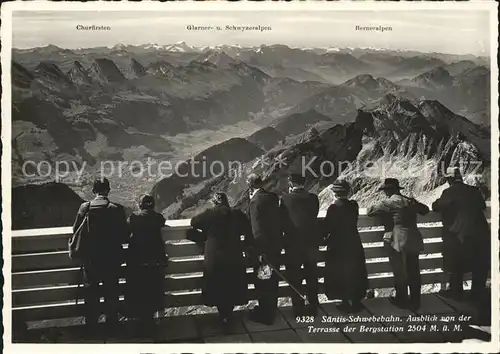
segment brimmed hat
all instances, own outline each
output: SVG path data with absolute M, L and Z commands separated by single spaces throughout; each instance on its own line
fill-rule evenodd
M 252 187 L 260 187 L 263 185 L 263 181 L 261 176 L 255 173 L 250 173 L 252 174 L 248 175 L 246 180 L 248 185 L 249 184 Z
M 448 167 L 445 174 L 445 178 L 448 178 L 456 181 L 460 181 L 462 180 L 462 176 L 459 168 L 457 167 Z
M 226 194 L 221 192 L 215 192 L 212 198 L 213 203 L 217 205 L 220 205 L 229 206 L 229 204 L 228 199 Z
M 150 195 L 144 194 L 140 196 L 139 201 L 139 207 L 142 209 L 153 209 L 155 205 L 154 198 Z
M 398 190 L 402 189 L 399 184 L 399 180 L 394 178 L 388 178 L 386 179 L 385 179 L 383 184 L 378 188 L 379 191 L 383 190 L 392 189 L 398 189 Z
M 350 190 L 350 186 L 348 182 L 344 180 L 336 180 L 332 185 L 331 189 L 332 189 L 334 193 L 348 193 Z

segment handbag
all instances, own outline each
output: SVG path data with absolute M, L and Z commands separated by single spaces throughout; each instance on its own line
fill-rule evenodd
M 388 243 L 390 245 L 392 244 L 393 238 L 393 231 L 385 231 L 383 235 L 383 242 Z
M 69 257 L 73 260 L 80 260 L 84 259 L 85 255 L 86 247 L 85 243 L 89 236 L 90 230 L 90 220 L 89 218 L 90 202 L 89 202 L 85 212 L 84 218 L 79 226 L 72 236 L 68 241 L 68 245 Z
M 261 280 L 268 280 L 271 278 L 272 274 L 272 268 L 267 264 L 260 264 L 260 265 L 257 270 L 257 278 Z

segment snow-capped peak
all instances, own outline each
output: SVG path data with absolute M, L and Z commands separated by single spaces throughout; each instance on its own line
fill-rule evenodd
M 113 48 L 112 46 L 112 49 L 117 50 L 121 50 L 126 48 L 126 45 L 122 43 L 120 43 L 116 44 Z
M 159 45 L 156 43 L 149 43 L 143 46 L 144 49 L 152 49 L 159 50 L 163 49 L 163 46 Z
M 175 52 L 195 52 L 198 51 L 194 48 L 186 44 L 187 43 L 183 41 L 179 41 L 174 44 L 168 45 L 165 46 L 165 50 Z

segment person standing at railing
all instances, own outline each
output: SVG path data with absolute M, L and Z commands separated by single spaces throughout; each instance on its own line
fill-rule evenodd
M 490 229 L 484 214 L 486 203 L 480 190 L 476 187 L 464 184 L 458 167 L 452 167 L 447 169 L 445 177 L 450 185 L 432 205 L 433 210 L 442 214 L 443 230 L 443 270 L 450 273 L 450 289 L 443 295 L 458 299 L 463 298 L 463 278 L 465 272 L 472 272 L 471 300 L 475 301 L 479 300 L 485 288 L 490 264 L 490 249 L 491 245 L 490 234 Z
M 155 203 L 153 197 L 149 195 L 142 195 L 139 199 L 139 211 L 131 215 L 129 219 L 129 225 L 131 233 L 127 251 L 127 282 L 125 298 L 129 316 L 140 319 L 141 330 L 148 333 L 153 329 L 153 314 L 163 308 L 163 304 L 165 297 L 164 287 L 165 281 L 165 269 L 168 261 L 160 229 L 165 225 L 165 218 L 154 210 Z
M 325 282 L 326 294 L 330 300 L 341 299 L 342 303 L 337 308 L 343 312 L 359 312 L 362 308 L 361 301 L 366 295 L 368 283 L 365 254 L 357 227 L 359 212 L 359 207 L 356 201 L 347 199 L 351 188 L 346 180 L 338 180 L 333 183 L 332 188 L 336 198 L 335 202 L 328 208 L 324 222 L 324 231 L 326 235 L 327 250 L 325 276 Z
M 280 219 L 279 197 L 276 194 L 264 189 L 262 177 L 256 174 L 250 174 L 247 178 L 247 182 L 250 192 L 250 199 L 248 213 L 250 218 L 252 230 L 260 262 L 263 263 L 270 263 L 275 269 L 279 269 L 280 263 L 282 243 L 282 229 Z M 274 322 L 277 311 L 279 276 L 274 272 L 272 272 L 270 279 L 255 279 L 255 286 L 259 305 L 252 310 L 249 317 L 253 321 L 270 325 Z M 256 267 L 254 273 L 258 273 L 258 267 Z
M 86 239 L 81 241 L 85 243 L 84 252 L 82 258 L 84 278 L 85 322 L 91 332 L 95 331 L 101 311 L 99 300 L 101 296 L 99 284 L 101 281 L 104 298 L 104 312 L 106 316 L 106 323 L 110 332 L 116 330 L 118 323 L 118 313 L 119 297 L 118 284 L 120 268 L 123 261 L 123 243 L 127 242 L 129 234 L 127 220 L 124 208 L 120 205 L 109 201 L 110 185 L 106 178 L 99 178 L 94 181 L 92 190 L 96 197 L 92 201 L 83 203 L 79 208 L 73 228 L 75 233 L 88 215 L 89 232 L 85 235 Z
M 396 296 L 389 298 L 390 302 L 399 307 L 408 307 L 412 309 L 419 309 L 421 300 L 421 281 L 419 261 L 419 254 L 424 247 L 422 236 L 417 226 L 417 214 L 426 215 L 429 211 L 428 207 L 414 199 L 401 194 L 401 188 L 397 179 L 387 178 L 379 189 L 385 193 L 388 198 L 369 208 L 367 212 L 368 216 L 381 216 L 385 229 L 384 240 L 394 277 Z M 408 286 L 410 290 L 410 295 L 408 298 Z
M 289 193 L 283 196 L 280 203 L 282 226 L 283 224 L 286 273 L 291 285 L 298 289 L 302 289 L 302 281 L 305 274 L 306 282 L 306 290 L 309 308 L 305 308 L 305 301 L 295 291 L 291 292 L 292 303 L 295 316 L 311 315 L 316 316 L 318 307 L 318 270 L 317 265 L 319 253 L 320 233 L 318 222 L 319 201 L 317 195 L 304 190 L 305 178 L 302 174 L 290 174 L 289 179 Z M 301 266 L 305 267 L 302 273 Z
M 202 230 L 195 239 L 204 245 L 204 267 L 202 291 L 204 305 L 217 307 L 222 325 L 226 326 L 230 321 L 234 306 L 247 304 L 248 299 L 248 285 L 246 273 L 246 263 L 243 253 L 251 254 L 252 236 L 250 225 L 246 215 L 240 210 L 230 208 L 227 196 L 223 193 L 214 193 L 212 200 L 213 206 L 191 219 L 191 226 L 196 230 Z M 245 241 L 240 240 L 243 234 Z

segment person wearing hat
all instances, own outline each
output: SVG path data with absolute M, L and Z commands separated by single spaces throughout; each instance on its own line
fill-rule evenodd
M 420 308 L 421 290 L 421 283 L 419 261 L 419 254 L 423 249 L 423 241 L 422 236 L 417 226 L 417 214 L 426 215 L 429 211 L 428 207 L 414 199 L 401 194 L 401 188 L 397 179 L 387 178 L 378 190 L 384 192 L 388 198 L 368 208 L 367 215 L 381 217 L 385 229 L 384 240 L 394 277 L 396 295 L 388 300 L 398 307 L 408 307 L 412 309 Z M 408 298 L 408 288 L 411 290 Z
M 486 205 L 483 195 L 478 188 L 464 183 L 458 167 L 450 167 L 446 169 L 445 178 L 450 185 L 432 205 L 432 209 L 442 214 L 443 230 L 443 270 L 450 273 L 450 289 L 443 294 L 458 299 L 463 297 L 463 281 L 464 273 L 472 272 L 471 300 L 479 300 L 485 288 L 491 259 L 490 254 L 491 243 L 490 230 L 484 212 Z
M 318 272 L 317 265 L 319 253 L 320 237 L 320 231 L 318 223 L 319 201 L 317 195 L 304 190 L 305 178 L 302 174 L 297 173 L 289 175 L 289 193 L 283 196 L 280 203 L 281 217 L 284 234 L 285 262 L 287 278 L 295 289 L 303 289 L 302 282 L 305 275 L 307 298 L 310 306 L 306 309 L 304 300 L 301 296 L 291 289 L 291 294 L 293 309 L 295 316 L 310 315 L 316 315 L 318 306 Z M 303 265 L 304 271 L 300 270 Z
M 202 292 L 203 303 L 208 306 L 217 306 L 221 325 L 225 327 L 229 324 L 234 307 L 238 305 L 245 305 L 247 301 L 248 286 L 246 272 L 246 263 L 243 253 L 252 254 L 251 249 L 253 239 L 249 222 L 245 214 L 240 210 L 231 208 L 225 193 L 215 192 L 210 203 L 214 205 L 191 219 L 191 226 L 195 229 L 202 230 L 200 234 L 204 239 L 204 262 Z M 245 236 L 244 241 L 240 240 L 243 234 Z
M 105 295 L 104 310 L 106 316 L 106 327 L 110 334 L 116 331 L 119 323 L 118 315 L 119 295 L 118 283 L 120 268 L 123 261 L 123 250 L 122 245 L 127 242 L 129 234 L 125 209 L 120 205 L 109 200 L 110 186 L 109 180 L 105 178 L 96 178 L 93 183 L 92 191 L 96 197 L 92 200 L 81 204 L 73 226 L 73 232 L 77 231 L 88 216 L 88 223 L 89 231 L 86 235 L 87 239 L 81 242 L 86 244 L 85 251 L 82 256 L 84 295 L 85 305 L 84 309 L 85 315 L 85 322 L 88 330 L 87 334 L 92 337 L 101 334 L 97 326 L 101 311 L 100 306 L 101 288 Z M 98 284 L 102 282 L 102 288 Z
M 144 194 L 140 196 L 138 203 L 139 211 L 132 214 L 129 219 L 129 225 L 131 232 L 127 253 L 127 263 L 126 304 L 130 316 L 138 319 L 142 322 L 140 328 L 148 331 L 153 323 L 153 316 L 155 312 L 163 308 L 164 298 L 164 285 L 165 269 L 168 259 L 165 251 L 164 242 L 161 233 L 161 229 L 165 224 L 165 218 L 160 214 L 154 211 L 155 203 L 152 196 Z
M 342 303 L 337 308 L 343 312 L 356 312 L 362 309 L 361 301 L 366 295 L 368 283 L 365 254 L 357 227 L 359 208 L 357 201 L 347 199 L 351 188 L 348 182 L 338 178 L 331 187 L 336 197 L 335 202 L 329 206 L 324 221 L 324 231 L 327 245 L 325 271 L 325 286 L 326 294 L 330 300 L 341 299 Z
M 249 195 L 250 199 L 248 207 L 248 214 L 251 224 L 252 231 L 255 242 L 256 251 L 259 255 L 258 258 L 261 263 L 270 263 L 274 268 L 279 268 L 281 255 L 282 241 L 282 228 L 280 218 L 279 198 L 276 194 L 265 189 L 262 177 L 252 172 L 247 178 L 247 184 L 249 188 Z M 270 325 L 274 322 L 277 312 L 277 308 L 279 276 L 273 272 L 270 279 L 255 279 L 255 287 L 259 304 L 251 311 L 249 316 L 250 320 Z M 257 274 L 258 266 L 254 270 L 254 274 Z

